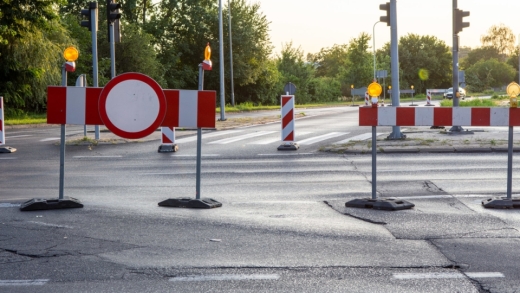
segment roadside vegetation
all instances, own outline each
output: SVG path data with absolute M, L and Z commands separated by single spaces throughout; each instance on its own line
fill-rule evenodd
M 373 81 L 373 59 L 372 36 L 365 31 L 345 43 L 323 48 L 317 52 L 304 52 L 299 45 L 291 42 L 284 44 L 280 52 L 274 52 L 269 37 L 270 16 L 262 14 L 261 1 L 233 0 L 224 4 L 223 16 L 231 12 L 233 37 L 233 72 L 235 105 L 231 107 L 229 63 L 225 64 L 225 103 L 227 112 L 278 109 L 280 96 L 286 83 L 291 82 L 296 85 L 296 106 L 301 107 L 364 104 L 364 96 L 352 97 L 352 89 L 362 89 Z M 65 48 L 75 46 L 80 53 L 75 72 L 68 72 L 68 85 L 74 85 L 79 75 L 86 74 L 88 86 L 92 86 L 93 74 L 91 33 L 79 24 L 83 18 L 80 12 L 88 6 L 88 0 L 32 0 L 29 6 L 26 0 L 0 0 L 0 96 L 4 97 L 6 122 L 13 124 L 44 123 L 47 103 L 47 86 L 61 84 L 61 68 L 64 62 L 62 55 Z M 204 88 L 220 92 L 219 53 L 218 2 L 208 0 L 189 0 L 167 1 L 134 0 L 121 2 L 121 43 L 116 44 L 116 73 L 139 72 L 150 76 L 166 89 L 196 89 L 198 85 L 198 65 L 204 57 L 204 48 L 208 42 L 212 50 L 213 71 L 206 71 Z M 512 80 L 518 80 L 518 51 L 515 34 L 507 27 L 498 24 L 482 34 L 482 47 L 460 49 L 461 70 L 465 70 L 468 95 L 499 91 Z M 436 36 L 409 34 L 399 39 L 400 89 L 409 89 L 413 86 L 416 92 L 413 101 L 421 102 L 425 100 L 426 89 L 448 89 L 452 84 L 452 57 L 450 47 Z M 107 24 L 104 17 L 106 2 L 99 1 L 98 63 L 99 73 L 99 86 L 103 87 L 110 79 L 110 51 L 107 39 Z M 392 81 L 390 62 L 390 43 L 376 50 L 377 70 L 387 70 L 388 77 L 378 80 L 387 90 Z M 229 40 L 229 28 L 228 21 L 224 21 L 224 40 Z M 224 42 L 224 53 L 228 56 L 230 42 Z M 401 101 L 412 101 L 412 96 L 403 95 Z M 221 105 L 218 97 L 216 107 L 218 112 Z M 386 95 L 385 103 L 390 104 L 390 96 Z

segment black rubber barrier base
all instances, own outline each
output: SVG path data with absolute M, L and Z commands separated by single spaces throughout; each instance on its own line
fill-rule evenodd
M 296 143 L 290 143 L 288 144 L 283 144 L 281 145 L 276 149 L 281 150 L 297 150 L 299 149 L 299 145 Z
M 83 205 L 78 199 L 69 197 L 65 197 L 62 199 L 39 199 L 37 198 L 29 200 L 21 204 L 20 209 L 22 211 L 48 210 L 53 209 L 58 209 L 79 208 L 83 208 Z
M 9 147 L 5 146 L 0 146 L 0 153 L 11 153 L 16 151 L 16 148 Z
M 414 204 L 397 198 L 386 198 L 382 199 L 380 198 L 376 199 L 366 198 L 361 199 L 355 199 L 345 203 L 345 207 L 362 208 L 366 208 L 378 210 L 387 210 L 391 211 L 398 210 L 410 209 L 414 207 Z
M 509 199 L 506 197 L 496 197 L 488 199 L 482 201 L 482 205 L 486 208 L 506 209 L 519 208 L 520 208 L 520 198 L 513 198 Z
M 221 207 L 222 203 L 210 198 L 195 199 L 189 198 L 171 198 L 158 203 L 159 206 L 168 207 L 194 208 L 207 209 Z
M 178 148 L 177 144 L 172 144 L 174 145 L 163 145 L 159 146 L 158 151 L 159 153 L 170 152 L 177 152 L 179 148 Z

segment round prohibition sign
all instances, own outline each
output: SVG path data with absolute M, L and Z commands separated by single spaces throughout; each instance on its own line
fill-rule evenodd
M 151 134 L 158 128 L 164 119 L 166 111 L 166 99 L 163 91 L 159 84 L 151 78 L 141 73 L 126 73 L 118 76 L 109 81 L 102 91 L 99 98 L 99 114 L 106 127 L 115 134 L 121 137 L 129 139 L 135 139 L 142 138 Z

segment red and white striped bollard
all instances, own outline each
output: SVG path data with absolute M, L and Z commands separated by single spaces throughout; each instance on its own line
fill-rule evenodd
M 294 118 L 294 95 L 287 95 L 285 96 L 281 96 L 281 122 L 282 127 L 281 131 L 282 137 L 281 135 L 282 145 L 278 146 L 278 150 L 297 150 L 299 147 L 297 143 L 295 143 L 295 136 L 294 125 L 295 127 Z

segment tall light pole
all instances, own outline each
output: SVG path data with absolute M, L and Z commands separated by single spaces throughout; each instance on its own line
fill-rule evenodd
M 231 104 L 234 108 L 235 105 L 234 92 L 234 87 L 233 68 L 233 64 L 232 45 L 232 36 L 231 15 L 231 11 L 230 0 L 228 0 L 228 12 L 229 32 L 229 37 L 230 57 L 230 70 L 231 90 Z
M 223 51 L 224 47 L 223 38 L 223 31 L 222 8 L 222 0 L 219 0 L 219 51 L 220 79 L 220 102 L 221 116 L 219 120 L 221 121 L 225 121 L 226 120 L 225 115 L 225 99 L 224 76 L 224 55 Z
M 376 60 L 375 43 L 375 28 L 376 24 L 380 23 L 382 21 L 377 21 L 373 26 L 373 61 L 374 81 L 376 78 Z

